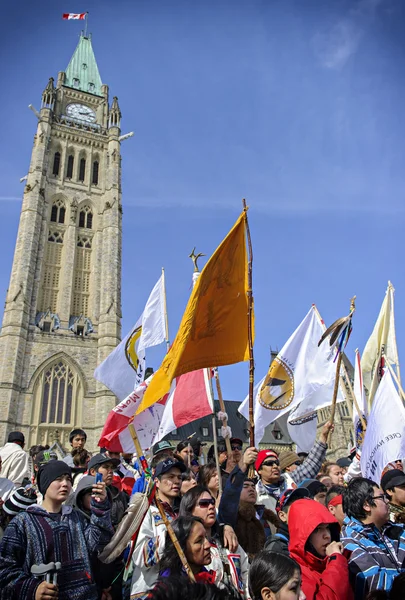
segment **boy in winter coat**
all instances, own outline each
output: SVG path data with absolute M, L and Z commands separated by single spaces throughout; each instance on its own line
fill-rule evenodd
M 96 584 L 101 598 L 103 593 L 109 593 L 112 600 L 121 600 L 122 596 L 122 576 L 121 572 L 124 568 L 124 564 L 123 560 L 119 558 L 108 564 L 101 563 L 96 554 L 91 557 Z M 75 493 L 70 498 L 68 502 L 90 522 L 91 518 L 91 501 L 95 480 L 94 476 L 85 475 L 79 482 Z M 107 498 L 111 501 L 109 491 L 107 488 Z
M 31 505 L 26 511 L 15 516 L 7 528 L 0 546 L 0 599 L 5 600 L 16 598 L 23 600 L 38 600 L 44 598 L 56 598 L 60 600 L 98 600 L 98 595 L 91 568 L 91 556 L 101 551 L 110 540 L 113 534 L 110 516 L 110 504 L 107 497 L 104 483 L 94 484 L 91 502 L 91 516 L 90 521 L 70 506 L 63 506 L 71 491 L 72 485 L 70 468 L 65 462 L 56 460 L 41 466 L 38 475 L 38 483 L 40 491 L 44 497 L 42 506 Z M 62 566 L 58 574 L 57 586 L 35 577 L 31 573 L 31 566 L 51 562 L 60 562 Z
M 288 526 L 290 535 L 289 548 L 291 558 L 295 559 L 301 567 L 302 581 L 302 588 L 307 600 L 352 600 L 353 596 L 349 582 L 349 574 L 347 558 L 343 555 L 343 548 L 339 540 L 340 525 L 325 506 L 313 500 L 307 499 L 295 501 L 289 510 Z

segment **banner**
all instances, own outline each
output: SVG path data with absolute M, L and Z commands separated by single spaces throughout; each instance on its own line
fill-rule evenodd
M 117 452 L 135 452 L 134 445 L 128 429 L 128 422 L 133 421 L 141 446 L 145 450 L 174 430 L 188 423 L 213 413 L 213 403 L 210 386 L 209 373 L 205 370 L 198 370 L 178 377 L 173 381 L 170 392 L 162 400 L 135 416 L 136 411 L 154 375 L 143 382 L 123 401 L 112 409 L 106 420 L 98 445 Z
M 249 359 L 248 324 L 248 301 L 247 292 L 248 284 L 246 238 L 246 214 L 243 212 L 232 229 L 205 265 L 194 286 L 174 342 L 156 374 L 137 412 L 144 410 L 156 402 L 168 392 L 174 378 L 195 370 L 236 363 Z
M 332 399 L 336 368 L 333 362 L 333 354 L 327 342 L 318 347 L 318 343 L 325 330 L 317 314 L 315 305 L 313 305 L 301 323 L 291 336 L 277 356 L 272 362 L 266 376 L 256 385 L 254 393 L 255 397 L 254 416 L 255 426 L 255 443 L 259 444 L 263 436 L 266 426 L 302 403 L 299 414 L 294 415 L 300 418 L 330 404 Z M 247 397 L 238 409 L 240 413 L 248 420 L 249 402 Z
M 394 306 L 394 289 L 390 281 L 389 283 L 381 309 L 372 333 L 364 349 L 361 360 L 364 384 L 368 392 L 369 404 L 371 405 L 379 383 L 381 379 L 384 366 L 384 360 L 387 360 L 395 371 L 399 365 L 395 331 Z
M 403 459 L 405 455 L 405 409 L 393 382 L 391 374 L 387 368 L 377 390 L 371 410 L 364 439 L 360 463 L 363 476 L 374 481 L 379 485 L 382 473 L 388 463 L 396 460 Z
M 143 381 L 145 373 L 145 349 L 162 343 L 165 339 L 164 292 L 164 278 L 163 273 L 152 290 L 142 314 L 131 331 L 99 366 L 95 370 L 94 377 L 112 391 L 119 400 L 124 400 L 131 395 L 134 389 Z

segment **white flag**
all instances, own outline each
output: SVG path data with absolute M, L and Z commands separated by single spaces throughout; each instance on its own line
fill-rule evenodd
M 394 308 L 394 289 L 391 283 L 389 282 L 385 297 L 377 320 L 372 333 L 364 349 L 361 360 L 364 383 L 369 395 L 369 402 L 372 402 L 381 377 L 381 373 L 383 366 L 382 355 L 383 353 L 385 358 L 395 370 L 399 365 L 395 331 Z
M 255 388 L 255 403 L 254 410 L 255 432 L 255 443 L 259 443 L 263 437 L 266 426 L 284 414 L 296 407 L 305 400 L 301 417 L 331 403 L 333 392 L 336 368 L 333 361 L 334 355 L 327 343 L 321 344 L 318 348 L 318 343 L 324 331 L 324 327 L 316 313 L 316 307 L 313 305 L 304 319 L 272 362 L 267 374 Z M 239 412 L 248 419 L 248 396 L 239 408 Z
M 387 368 L 378 387 L 370 413 L 363 445 L 360 463 L 363 476 L 374 481 L 379 485 L 383 470 L 389 462 L 401 459 L 405 456 L 405 409 L 393 382 L 391 374 Z
M 294 410 L 288 415 L 287 425 L 289 434 L 291 438 L 295 443 L 297 447 L 297 453 L 302 452 L 309 453 L 315 443 L 318 423 L 317 412 L 314 412 L 301 419 L 289 421 L 294 418 Z
M 367 415 L 367 400 L 364 388 L 360 354 L 357 348 L 355 354 L 355 358 L 354 381 L 353 390 L 358 406 L 363 417 L 366 419 Z M 362 446 L 363 438 L 363 428 L 356 407 L 353 402 L 353 421 L 356 443 L 356 447 L 359 448 Z
M 145 372 L 145 349 L 162 343 L 165 339 L 164 292 L 164 275 L 162 274 L 152 291 L 149 297 L 142 314 L 131 331 L 99 366 L 95 370 L 94 377 L 105 385 L 117 396 L 119 400 L 123 400 L 132 393 L 135 388 L 143 381 Z

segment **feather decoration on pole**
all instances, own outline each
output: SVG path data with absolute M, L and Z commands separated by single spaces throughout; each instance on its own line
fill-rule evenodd
M 349 339 L 352 329 L 352 317 L 355 310 L 355 303 L 356 295 L 351 300 L 350 310 L 349 315 L 336 320 L 332 325 L 327 328 L 318 343 L 318 347 L 323 343 L 326 338 L 330 335 L 329 343 L 331 350 L 336 349 L 336 352 L 334 360 L 336 363 L 336 373 L 335 382 L 331 406 L 331 415 L 329 420 L 333 424 L 334 420 L 339 383 L 341 366 L 343 357 L 343 352 Z

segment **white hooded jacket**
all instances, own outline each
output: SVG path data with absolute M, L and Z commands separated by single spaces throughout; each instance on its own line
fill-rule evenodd
M 24 478 L 30 478 L 29 455 L 21 447 L 21 446 L 13 442 L 7 442 L 0 450 L 0 456 L 2 460 L 1 476 L 6 478 L 12 481 L 17 487 L 21 485 Z

